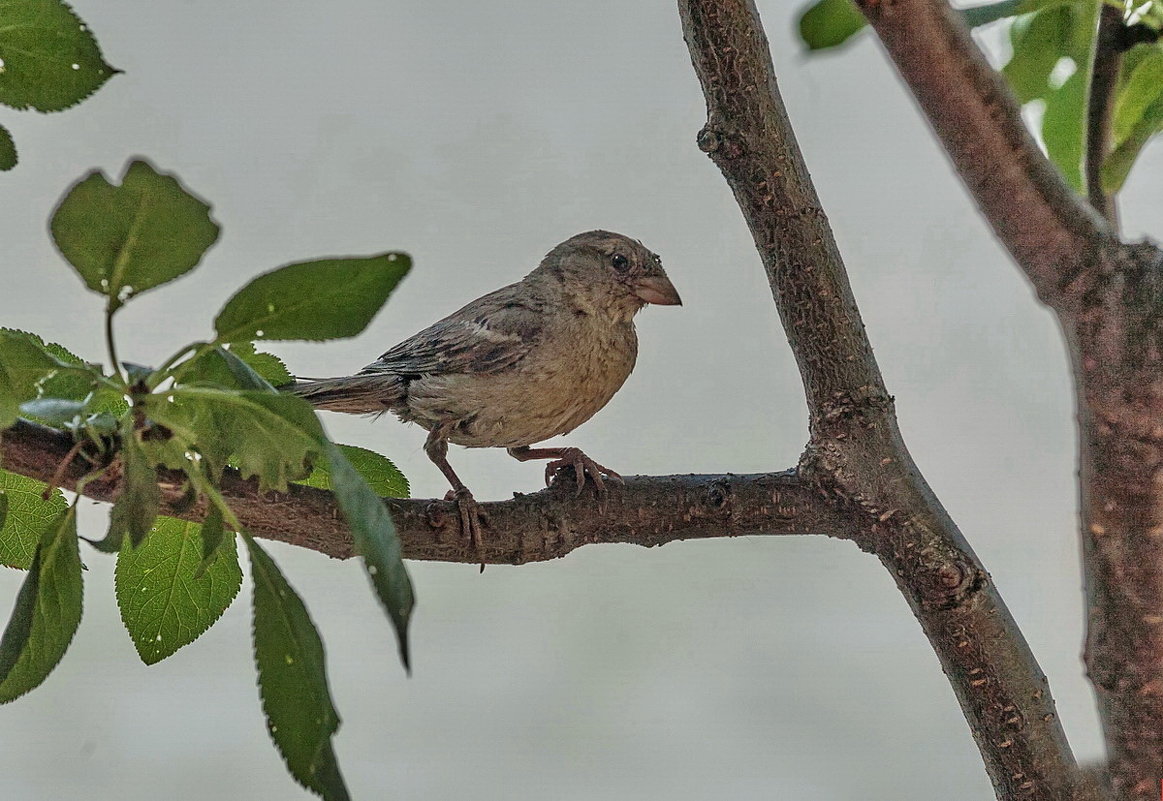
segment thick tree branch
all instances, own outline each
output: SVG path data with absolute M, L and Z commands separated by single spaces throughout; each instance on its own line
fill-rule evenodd
M 1088 619 L 1086 660 L 1089 676 L 1095 687 L 1110 760 L 1108 772 L 1118 798 L 1158 801 L 1163 774 L 1163 254 L 1151 244 L 1124 247 L 1115 270 L 1087 299 L 1086 308 L 1068 332 L 1078 397 L 1080 438 L 1081 517 Z
M 1021 119 L 1020 110 L 1002 77 L 991 68 L 957 14 L 944 0 L 856 0 L 914 95 L 992 229 L 1022 267 L 1045 303 L 1061 310 L 1071 308 L 1094 277 L 1093 265 L 1111 233 L 1102 218 L 1081 198 L 1074 193 L 1036 145 Z
M 679 0 L 684 33 L 708 105 L 708 123 L 699 135 L 699 146 L 711 156 L 728 181 L 756 242 L 786 331 L 802 372 L 811 415 L 811 441 L 800 472 L 845 501 L 868 522 L 857 535 L 860 546 L 877 554 L 892 573 L 938 655 L 964 711 L 999 798 L 1061 799 L 1083 797 L 1082 780 L 1059 724 L 1045 679 L 988 575 L 920 475 L 900 437 L 892 407 L 868 344 L 837 248 L 803 162 L 777 88 L 767 43 L 753 0 Z M 1060 254 L 1082 241 L 1089 228 L 1060 230 L 1048 241 L 1016 227 L 1014 242 L 1021 250 L 1049 247 Z M 1072 221 L 1073 198 L 1033 193 L 1043 215 Z M 1035 275 L 1043 283 L 1056 284 L 1058 267 L 1044 260 Z M 992 204 L 999 187 L 983 186 Z M 1046 179 L 1047 192 L 1057 185 Z
M 1092 207 L 1106 219 L 1113 229 L 1117 231 L 1117 209 L 1114 196 L 1105 191 L 1102 180 L 1102 166 L 1110 151 L 1112 114 L 1122 60 L 1123 23 L 1121 10 L 1105 3 L 1101 6 L 1092 62 L 1092 70 L 1087 102 L 1087 119 L 1084 164 L 1088 197 Z
M 483 505 L 489 520 L 481 553 L 459 534 L 459 519 L 451 502 L 412 499 L 388 500 L 407 558 L 450 562 L 516 564 L 560 558 L 579 546 L 592 543 L 625 543 L 654 546 L 677 540 L 759 534 L 822 534 L 843 539 L 851 535 L 858 521 L 815 487 L 791 472 L 751 475 L 687 475 L 627 478 L 625 487 L 614 486 L 601 502 L 590 491 L 576 498 L 570 484 Z M 353 556 L 351 538 L 330 492 L 297 485 L 285 493 L 260 493 L 255 482 L 242 480 L 234 470 L 226 470 L 220 490 L 247 530 L 257 536 L 301 546 L 341 559 Z M 61 486 L 71 490 L 92 467 L 79 456 L 61 467 L 73 444 L 68 434 L 21 420 L 0 439 L 4 469 L 49 483 L 59 476 Z M 181 473 L 160 470 L 164 514 L 200 522 L 205 512 L 204 503 L 184 509 Z M 85 496 L 112 502 L 121 491 L 120 477 L 113 472 L 85 485 Z
M 1110 757 L 1107 773 L 1116 797 L 1156 801 L 1163 778 L 1163 255 L 1153 244 L 1127 245 L 1070 189 L 1038 152 L 1023 125 L 1016 104 L 944 0 L 858 0 L 994 230 L 1033 281 L 1042 300 L 1057 311 L 1069 343 L 1079 407 L 1081 504 L 1085 583 L 1089 608 L 1086 662 L 1096 690 Z M 1094 202 L 1113 216 L 1105 199 L 1094 193 L 1118 62 L 1114 52 L 1138 40 L 1140 33 L 1123 31 L 1117 9 L 1103 8 L 1096 60 L 1096 87 L 1092 89 L 1088 173 Z

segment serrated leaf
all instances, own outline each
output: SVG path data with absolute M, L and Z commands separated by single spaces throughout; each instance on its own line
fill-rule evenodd
M 4 497 L 7 507 L 7 514 L 0 530 L 0 564 L 25 570 L 31 566 L 36 549 L 49 525 L 69 507 L 60 489 L 53 488 L 46 501 L 44 494 L 49 485 L 39 481 L 0 469 L 0 497 Z
M 0 125 L 0 171 L 7 171 L 13 169 L 18 162 L 18 154 L 11 133 L 4 127 Z
M 7 703 L 40 685 L 60 661 L 76 632 L 82 613 L 82 578 L 74 507 L 69 507 L 50 524 L 37 548 L 30 570 L 18 594 L 14 610 L 0 643 L 0 703 Z
M 115 310 L 131 297 L 175 279 L 194 268 L 219 235 L 219 226 L 210 218 L 209 205 L 186 190 L 174 176 L 157 172 L 148 162 L 139 159 L 130 163 L 119 186 L 112 185 L 99 170 L 91 173 L 70 189 L 55 211 L 49 228 L 60 252 L 77 271 L 89 289 L 107 296 L 109 311 Z
M 4 68 L 0 73 L 0 103 L 19 109 L 31 107 L 43 112 L 59 111 L 80 102 L 94 92 L 118 71 L 104 61 L 97 43 L 88 28 L 66 3 L 57 0 L 0 0 L 0 58 Z
M 226 532 L 222 512 L 214 503 L 209 503 L 206 515 L 200 527 L 200 536 L 202 543 L 202 550 L 201 559 L 194 573 L 194 578 L 201 578 L 216 559 L 225 539 Z M 233 536 L 230 540 L 232 550 L 234 541 Z M 237 561 L 236 552 L 233 560 Z
M 237 342 L 228 346 L 228 350 L 248 365 L 259 375 L 275 388 L 280 386 L 291 383 L 294 379 L 283 361 L 277 356 L 270 353 L 257 351 L 254 342 Z
M 42 388 L 51 382 L 54 390 L 65 389 L 72 385 L 68 381 L 58 380 L 63 375 L 75 376 L 80 383 L 76 385 L 90 387 L 99 375 L 95 368 L 85 364 L 78 359 L 76 363 L 67 362 L 53 354 L 37 335 L 10 329 L 0 329 L 0 397 L 14 401 L 17 405 L 36 398 L 42 394 Z
M 118 556 L 115 577 L 116 596 L 122 620 L 143 662 L 154 665 L 196 639 L 215 623 L 234 600 L 241 586 L 242 577 L 234 538 L 221 539 L 215 557 L 201 574 L 197 575 L 203 552 L 201 528 L 198 524 L 161 516 L 139 547 L 125 542 Z
M 0 336 L 31 342 L 27 347 L 26 354 L 35 354 L 34 360 L 53 367 L 40 379 L 34 383 L 38 396 L 77 400 L 82 400 L 86 398 L 102 375 L 99 365 L 89 364 L 58 343 L 46 342 L 37 334 L 10 328 L 0 328 Z
M 864 28 L 867 23 L 863 15 L 851 0 L 819 0 L 804 11 L 799 20 L 798 27 L 801 38 L 811 51 L 835 47 L 845 42 L 855 34 Z
M 1050 159 L 1059 169 L 1070 185 L 1077 191 L 1083 192 L 1082 159 L 1085 135 L 1085 120 L 1086 76 L 1084 71 L 1078 70 L 1058 89 L 1047 96 L 1042 125 L 1042 139 Z
M 321 453 L 322 429 L 310 405 L 292 396 L 256 391 L 234 391 L 197 386 L 175 388 L 167 392 L 146 396 L 143 401 L 149 418 L 169 428 L 185 447 L 196 449 L 209 464 L 211 476 L 217 476 L 233 454 L 244 478 L 258 476 L 261 488 L 285 491 L 288 481 L 301 479 L 309 474 L 311 463 Z
M 274 389 L 247 364 L 222 346 L 215 346 L 180 364 L 174 371 L 175 382 L 180 386 L 201 385 L 210 385 L 229 390 L 253 390 L 270 392 Z
M 219 313 L 214 322 L 218 343 L 235 343 L 256 340 L 323 340 L 355 336 L 362 332 L 382 306 L 392 290 L 409 270 L 412 260 L 404 253 L 388 253 L 372 257 L 328 259 L 290 264 L 260 276 L 249 283 L 231 298 Z
M 140 545 L 154 527 L 160 509 L 161 495 L 155 471 L 136 432 L 130 426 L 132 422 L 128 420 L 122 431 L 120 459 L 122 464 L 122 489 L 112 508 L 109 527 L 106 539 L 94 545 L 104 552 L 115 552 L 121 549 L 123 537 L 127 534 L 135 547 Z
M 382 499 L 374 493 L 337 446 L 327 441 L 326 456 L 330 469 L 333 493 L 352 533 L 356 552 L 361 555 L 370 580 L 395 629 L 401 659 L 406 669 L 410 669 L 407 627 L 415 603 L 412 585 L 402 559 L 402 550 L 394 524 Z
M 272 392 L 276 391 L 270 382 L 256 372 L 249 363 L 227 348 L 220 347 L 217 349 L 234 379 L 239 389 Z
M 261 699 L 270 734 L 294 778 L 306 787 L 329 801 L 346 801 L 349 796 L 340 773 L 331 738 L 339 728 L 340 720 L 331 698 L 327 681 L 323 643 L 303 603 L 272 560 L 251 537 L 244 535 L 251 561 L 254 587 L 253 622 L 254 647 Z
M 409 497 L 410 488 L 406 478 L 388 458 L 378 453 L 362 447 L 340 444 L 336 444 L 359 476 L 363 478 L 379 497 L 405 498 Z M 298 483 L 326 490 L 332 490 L 334 486 L 331 477 L 330 465 L 325 461 L 319 461 L 309 476 Z

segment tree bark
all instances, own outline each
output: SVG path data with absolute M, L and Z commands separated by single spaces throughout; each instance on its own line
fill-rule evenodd
M 1125 244 L 1087 202 L 1073 193 L 1023 129 L 1019 108 L 997 73 L 991 69 L 959 20 L 944 0 L 857 0 L 926 115 L 984 216 L 1037 289 L 1040 299 L 1058 314 L 1071 356 L 1079 417 L 1081 521 L 1088 620 L 1086 664 L 1097 695 L 1109 756 L 1107 771 L 1115 798 L 1157 801 L 1163 779 L 1163 253 L 1151 243 Z M 1105 11 L 1105 34 L 1110 34 L 1112 14 Z
M 697 139 L 725 176 L 751 230 L 804 382 L 811 418 L 810 442 L 800 472 L 840 497 L 866 522 L 858 535 L 860 546 L 876 554 L 892 573 L 938 655 L 965 714 L 999 798 L 1064 799 L 1080 794 L 1080 776 L 1058 721 L 1046 681 L 989 576 L 915 467 L 899 433 L 892 405 L 874 359 L 837 248 L 802 159 L 778 91 L 767 42 L 753 0 L 679 0 L 684 33 L 708 105 L 708 121 Z
M 511 501 L 482 503 L 488 516 L 485 540 L 479 552 L 459 530 L 459 516 L 452 502 L 412 499 L 387 499 L 406 558 L 469 563 L 516 564 L 554 559 L 589 543 L 630 543 L 651 547 L 678 540 L 749 535 L 819 534 L 849 539 L 858 521 L 816 486 L 790 471 L 748 475 L 627 476 L 625 487 L 613 486 L 602 498 L 589 491 L 576 496 L 572 481 L 536 493 L 516 495 Z M 225 470 L 220 490 L 249 534 L 308 548 L 338 559 L 354 556 L 352 539 L 331 492 L 294 484 L 285 492 L 259 492 L 256 480 L 242 480 L 234 469 Z M 71 457 L 72 439 L 68 434 L 21 420 L 0 439 L 4 469 L 72 490 L 93 467 L 80 456 Z M 184 477 L 179 471 L 159 471 L 163 514 L 197 522 L 204 518 L 206 503 L 184 504 Z M 115 501 L 121 490 L 120 476 L 114 471 L 86 483 L 83 494 L 96 500 Z
M 483 553 L 463 537 L 452 505 L 441 501 L 388 500 L 408 558 L 513 564 L 556 558 L 585 543 L 622 541 L 652 546 L 678 539 L 753 534 L 822 534 L 852 540 L 886 564 L 933 645 L 970 725 L 999 798 L 1078 799 L 1097 797 L 1079 773 L 1057 718 L 1046 681 L 988 574 L 913 464 L 896 424 L 892 403 L 872 354 L 839 253 L 800 154 L 778 92 L 768 46 L 753 0 L 679 0 L 684 33 L 708 105 L 708 122 L 697 139 L 726 177 L 757 244 L 782 321 L 800 367 L 811 416 L 809 444 L 796 470 L 756 475 L 633 477 L 603 498 L 558 487 L 483 506 L 489 518 Z M 1030 278 L 1041 299 L 1058 312 L 1072 349 L 1082 429 L 1082 498 L 1090 620 L 1087 661 L 1099 698 L 1111 754 L 1110 772 L 1120 796 L 1156 800 L 1163 748 L 1163 296 L 1163 260 L 1155 247 L 1121 245 L 1103 219 L 1067 187 L 1028 135 L 1012 98 L 947 5 L 939 0 L 859 0 L 994 230 Z M 340 558 L 352 555 L 351 541 L 330 493 L 296 485 L 284 493 L 264 493 L 228 470 L 221 489 L 242 522 L 254 534 L 307 547 Z M 80 458 L 66 461 L 72 442 L 62 433 L 24 422 L 3 433 L 4 468 L 72 489 L 90 467 Z M 159 472 L 166 513 L 199 521 L 204 507 L 183 508 L 181 476 Z M 112 472 L 86 485 L 85 494 L 103 501 L 117 498 L 121 483 Z

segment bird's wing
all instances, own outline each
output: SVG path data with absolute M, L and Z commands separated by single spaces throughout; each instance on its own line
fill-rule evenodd
M 361 373 L 387 372 L 408 376 L 475 373 L 490 373 L 505 369 L 523 358 L 540 340 L 546 317 L 544 305 L 535 298 L 523 297 L 518 284 L 504 288 L 479 299 L 390 349 L 375 362 L 363 369 Z

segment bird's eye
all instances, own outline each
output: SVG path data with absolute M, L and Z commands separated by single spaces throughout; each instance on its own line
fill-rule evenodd
M 629 261 L 623 254 L 614 254 L 611 259 L 611 264 L 616 271 L 623 272 L 629 268 Z

